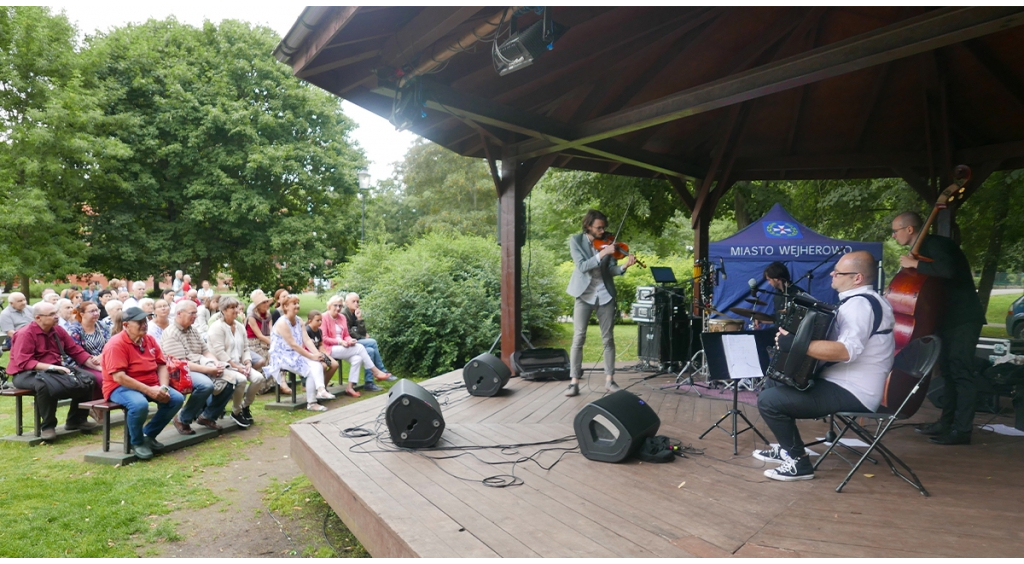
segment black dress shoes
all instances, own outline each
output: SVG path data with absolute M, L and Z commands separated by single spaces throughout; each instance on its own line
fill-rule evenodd
M 915 431 L 924 435 L 931 436 L 942 435 L 947 433 L 950 431 L 950 427 L 940 422 L 932 422 L 934 423 L 923 424 L 915 426 Z
M 941 445 L 951 445 L 970 444 L 971 438 L 971 433 L 965 433 L 954 430 L 950 430 L 949 432 L 929 438 L 929 442 Z

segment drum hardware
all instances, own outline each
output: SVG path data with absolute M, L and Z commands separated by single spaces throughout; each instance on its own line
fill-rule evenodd
M 768 304 L 767 303 L 761 300 L 754 298 L 745 298 L 747 299 L 743 300 L 755 306 L 765 306 Z
M 776 320 L 772 316 L 764 313 L 754 311 L 753 309 L 741 308 L 735 307 L 737 308 L 730 308 L 729 311 L 738 315 L 757 321 L 772 323 Z
M 734 318 L 717 318 L 715 319 L 709 319 L 707 323 L 708 325 L 708 332 L 712 332 L 716 333 L 723 332 L 733 332 L 743 330 L 745 323 L 743 320 Z

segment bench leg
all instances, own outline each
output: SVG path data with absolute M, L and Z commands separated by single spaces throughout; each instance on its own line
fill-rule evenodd
M 23 400 L 22 396 L 16 396 L 15 416 L 16 434 L 18 436 L 23 436 Z
M 123 453 L 127 455 L 131 453 L 131 445 L 130 441 L 129 428 L 127 418 L 127 411 L 125 411 L 125 418 L 123 432 Z
M 280 385 L 275 385 L 276 403 L 280 403 L 281 401 L 281 392 Z
M 110 410 L 104 411 L 103 424 L 103 443 L 102 448 L 103 452 L 110 452 L 110 440 L 111 414 Z
M 289 383 L 292 391 L 291 395 L 291 399 L 293 404 L 297 403 L 297 375 L 293 373 L 289 373 Z
M 37 403 L 34 400 L 33 405 L 34 429 L 34 437 L 41 437 L 41 418 L 39 412 Z

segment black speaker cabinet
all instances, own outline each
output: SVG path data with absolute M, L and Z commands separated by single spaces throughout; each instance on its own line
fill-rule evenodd
M 385 420 L 394 445 L 405 448 L 424 448 L 434 446 L 440 438 L 445 428 L 445 424 L 438 401 L 431 393 L 411 380 L 401 379 L 390 389 L 385 414 Z
M 483 353 L 470 361 L 463 369 L 463 376 L 467 389 L 472 396 L 495 396 L 508 382 L 511 376 L 511 372 L 501 359 L 489 353 Z
M 606 462 L 619 462 L 629 457 L 641 447 L 645 439 L 656 435 L 660 425 L 660 419 L 654 411 L 644 400 L 624 389 L 599 399 L 585 406 L 574 418 L 574 428 L 581 452 L 587 459 Z

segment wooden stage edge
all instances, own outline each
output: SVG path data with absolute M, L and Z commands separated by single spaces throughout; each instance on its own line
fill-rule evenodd
M 755 447 L 753 432 L 740 435 L 740 456 L 732 456 L 732 439 L 715 429 L 702 440 L 696 438 L 729 409 L 728 396 L 656 389 L 673 378 L 631 371 L 623 364 L 615 380 L 646 400 L 662 419 L 660 432 L 705 452 L 666 464 L 592 462 L 574 450 L 548 471 L 533 462 L 509 463 L 547 448 L 576 446 L 575 438 L 555 445 L 517 447 L 514 452 L 491 448 L 443 460 L 427 459 L 466 451 L 397 452 L 382 448 L 374 438 L 350 439 L 341 434 L 347 428 L 375 429 L 387 399 L 382 395 L 308 418 L 291 426 L 291 454 L 324 498 L 374 557 L 1009 557 L 1019 557 L 1024 540 L 1018 517 L 1024 505 L 1024 438 L 976 431 L 973 445 L 944 447 L 930 444 L 907 425 L 891 431 L 885 443 L 916 471 L 932 497 L 924 497 L 883 466 L 864 465 L 840 494 L 834 490 L 850 468 L 841 458 L 829 457 L 810 481 L 781 483 L 763 477 L 764 464 L 749 455 Z M 528 382 L 514 377 L 498 397 L 470 397 L 463 387 L 441 396 L 446 427 L 439 447 L 536 443 L 573 435 L 572 420 L 581 407 L 603 395 L 603 377 L 596 372 L 577 398 L 563 397 L 565 382 Z M 449 389 L 463 380 L 459 370 L 423 382 L 426 389 Z M 513 474 L 524 481 L 519 487 L 487 487 L 478 480 L 500 474 Z M 805 442 L 822 436 L 827 427 L 820 420 L 800 423 Z M 772 437 L 753 406 L 740 407 L 766 436 Z M 938 412 L 928 404 L 911 423 L 934 420 Z M 548 468 L 564 451 L 538 453 L 539 462 Z M 993 422 L 1013 425 L 1008 417 L 999 417 Z M 994 417 L 978 413 L 979 424 Z

